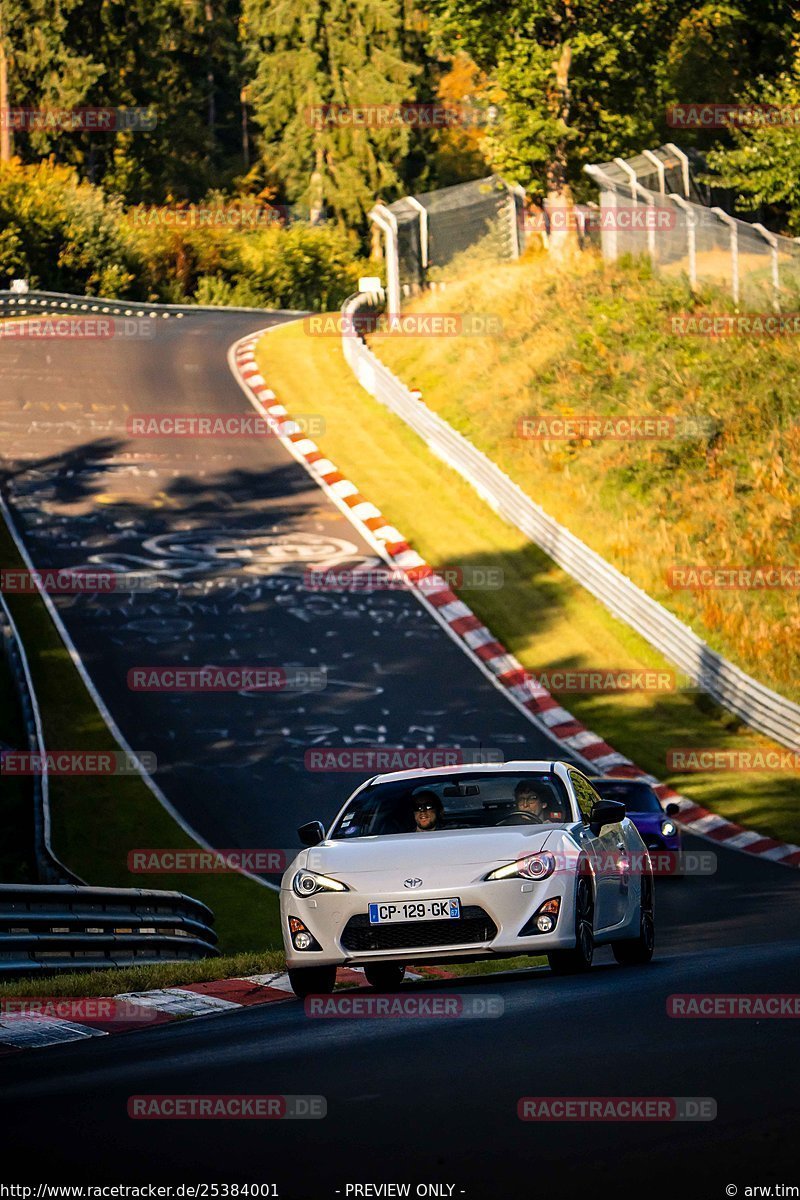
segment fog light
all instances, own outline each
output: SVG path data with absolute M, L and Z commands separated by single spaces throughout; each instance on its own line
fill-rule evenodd
M 521 930 L 518 936 L 527 937 L 536 934 L 546 934 L 552 932 L 556 926 L 560 909 L 560 897 L 553 897 L 544 902 Z
M 289 915 L 288 920 L 289 929 L 293 948 L 299 951 L 320 951 L 321 947 L 299 918 Z

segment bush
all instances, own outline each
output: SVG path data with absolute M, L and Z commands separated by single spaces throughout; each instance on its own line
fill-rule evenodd
M 336 226 L 270 225 L 245 228 L 224 222 L 192 223 L 190 213 L 175 209 L 125 211 L 117 198 L 109 198 L 101 189 L 79 181 L 73 169 L 46 163 L 26 167 L 16 160 L 0 167 L 0 287 L 7 287 L 11 277 L 24 276 L 33 288 L 150 301 L 299 309 L 319 311 L 338 306 L 355 287 L 365 265 L 360 261 L 357 238 Z M 225 198 L 215 194 L 207 204 L 224 209 Z

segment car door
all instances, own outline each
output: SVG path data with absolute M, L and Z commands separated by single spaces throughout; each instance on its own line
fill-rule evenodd
M 570 770 L 570 777 L 585 824 L 581 840 L 592 865 L 596 880 L 595 929 L 599 931 L 619 924 L 625 920 L 629 910 L 631 879 L 630 870 L 626 870 L 625 844 L 621 822 L 605 825 L 596 836 L 588 826 L 588 820 L 593 806 L 600 798 L 586 777 L 576 770 Z

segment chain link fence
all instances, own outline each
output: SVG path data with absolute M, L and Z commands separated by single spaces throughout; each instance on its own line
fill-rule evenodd
M 671 143 L 625 160 L 619 159 L 585 168 L 600 189 L 599 232 L 603 258 L 612 262 L 623 254 L 648 255 L 661 272 L 674 275 L 686 274 L 693 288 L 701 281 L 719 285 L 728 291 L 735 305 L 752 310 L 768 308 L 778 311 L 800 291 L 800 241 L 771 233 L 763 225 L 733 217 L 718 204 L 709 204 L 725 194 L 697 183 L 690 156 Z
M 387 287 L 390 311 L 399 311 L 401 296 L 408 297 L 426 286 L 444 282 L 453 277 L 467 261 L 477 264 L 505 261 L 518 257 L 524 245 L 525 229 L 523 191 L 510 186 L 498 176 L 493 176 L 401 199 L 390 205 L 377 204 L 369 216 L 385 236 L 387 267 Z

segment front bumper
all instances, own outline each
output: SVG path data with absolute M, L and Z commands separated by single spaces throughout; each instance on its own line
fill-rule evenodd
M 427 962 L 517 954 L 537 954 L 575 946 L 574 887 L 570 878 L 558 872 L 547 880 L 536 882 L 519 879 L 484 881 L 445 889 L 379 894 L 353 891 L 320 894 L 312 898 L 299 897 L 291 890 L 282 889 L 280 898 L 283 935 L 288 966 L 293 967 L 324 965 L 360 965 L 383 961 Z M 369 902 L 396 903 L 457 897 L 460 901 L 462 918 L 403 922 L 374 926 L 369 925 L 368 908 Z M 554 931 L 520 936 L 520 932 L 547 899 L 560 898 L 560 910 Z M 319 950 L 297 951 L 291 941 L 288 924 L 289 916 L 300 919 L 319 945 Z

